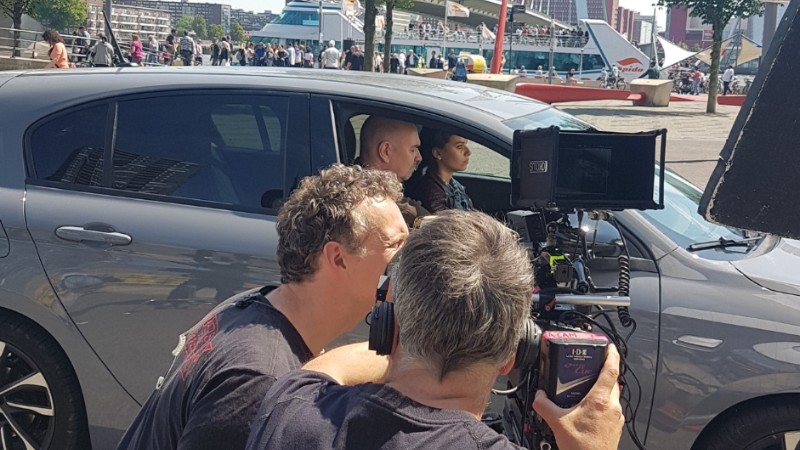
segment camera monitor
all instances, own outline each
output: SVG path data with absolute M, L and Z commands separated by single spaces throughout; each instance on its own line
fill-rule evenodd
M 515 130 L 511 162 L 512 204 L 519 207 L 531 208 L 590 209 L 659 209 L 663 207 L 663 175 L 666 144 L 666 129 L 637 133 L 619 133 L 592 131 L 562 131 L 557 126 L 532 130 Z M 655 174 L 657 162 L 660 168 L 658 199 L 655 199 Z M 655 155 L 658 151 L 660 155 L 658 162 Z

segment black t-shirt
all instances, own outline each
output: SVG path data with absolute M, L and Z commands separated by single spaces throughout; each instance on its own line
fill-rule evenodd
M 324 374 L 299 370 L 280 378 L 267 394 L 254 422 L 246 448 L 250 450 L 273 449 L 300 449 L 307 450 L 340 449 L 403 450 L 420 448 L 429 449 L 519 449 L 504 436 L 497 433 L 466 412 L 433 408 L 418 403 L 384 384 L 365 384 L 351 387 L 341 386 Z
M 244 447 L 250 428 L 250 423 L 255 416 L 262 399 L 277 377 L 300 367 L 313 356 L 294 327 L 264 296 L 275 287 L 268 287 L 239 294 L 223 302 L 181 338 L 183 346 L 170 369 L 162 386 L 153 392 L 120 442 L 118 449 L 240 449 Z

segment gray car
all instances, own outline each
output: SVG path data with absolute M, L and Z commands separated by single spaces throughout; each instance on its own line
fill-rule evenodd
M 458 175 L 478 208 L 501 217 L 511 209 L 508 175 L 513 130 L 554 126 L 584 130 L 588 125 L 552 107 L 516 95 L 469 84 L 413 77 L 330 71 L 215 68 L 130 68 L 93 70 L 0 72 L 0 377 L 0 449 L 111 449 L 171 362 L 178 335 L 199 320 L 209 309 L 234 293 L 278 281 L 275 222 L 277 209 L 301 178 L 335 162 L 351 163 L 358 154 L 358 132 L 366 116 L 378 114 L 451 130 L 471 140 L 472 160 L 468 171 Z M 773 236 L 758 236 L 708 223 L 696 213 L 700 191 L 670 173 L 666 179 L 666 209 L 659 211 L 622 211 L 615 214 L 630 249 L 633 280 L 631 314 L 638 322 L 628 359 L 641 384 L 632 393 L 641 399 L 632 422 L 649 449 L 718 449 L 797 448 L 800 430 L 800 244 Z M 596 280 L 614 279 L 620 236 L 613 226 L 600 221 L 595 241 L 600 251 L 589 263 Z M 690 246 L 723 238 L 734 244 Z M 357 329 L 342 341 L 364 338 L 364 329 Z M 626 436 L 622 448 L 634 448 Z

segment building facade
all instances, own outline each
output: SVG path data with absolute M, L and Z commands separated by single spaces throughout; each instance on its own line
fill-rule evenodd
M 187 16 L 191 17 L 199 15 L 203 16 L 208 25 L 215 24 L 219 24 L 224 28 L 226 32 L 230 32 L 232 10 L 231 6 L 227 4 L 207 3 L 190 3 L 183 1 L 151 0 L 114 0 L 115 5 L 135 6 L 170 11 L 172 18 L 173 27 L 181 17 Z
M 146 40 L 149 35 L 153 34 L 160 41 L 166 38 L 170 31 L 173 18 L 169 11 L 165 10 L 144 7 L 119 5 L 118 2 L 113 2 L 112 13 L 109 19 L 113 33 L 119 42 L 124 43 L 130 42 L 132 34 L 138 34 L 142 40 Z M 89 0 L 87 4 L 88 12 L 86 24 L 87 30 L 92 37 L 105 30 L 103 14 L 104 0 Z
M 616 31 L 627 38 L 628 40 L 632 40 L 633 38 L 635 11 L 622 7 L 617 7 L 617 22 Z
M 252 31 L 259 30 L 272 21 L 277 15 L 268 10 L 261 13 L 255 13 L 252 11 L 247 11 L 240 9 L 231 9 L 231 23 L 238 23 L 247 31 Z
M 584 19 L 595 19 L 609 21 L 609 13 L 607 13 L 607 3 L 615 4 L 618 0 L 533 0 L 530 4 L 532 9 L 553 17 L 557 21 L 575 26 L 579 25 L 579 20 Z

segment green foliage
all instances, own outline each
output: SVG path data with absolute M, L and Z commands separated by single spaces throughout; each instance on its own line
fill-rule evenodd
M 685 42 L 681 41 L 678 45 L 681 49 L 685 50 L 689 50 L 688 46 Z
M 702 50 L 701 46 L 697 43 L 696 43 L 691 47 L 691 51 L 698 52 Z
M 179 36 L 182 36 L 184 31 L 191 32 L 195 30 L 193 29 L 194 23 L 194 17 L 190 16 L 182 16 L 177 22 L 175 28 L 177 31 Z
M 207 39 L 208 36 L 207 25 L 206 21 L 204 17 L 200 15 L 196 15 L 193 19 L 192 23 L 193 29 L 195 32 L 197 37 L 201 39 Z
M 85 0 L 32 0 L 32 9 L 29 14 L 47 28 L 61 31 L 69 27 L 74 27 L 86 21 L 88 13 Z
M 242 42 L 245 38 L 245 31 L 243 27 L 238 23 L 234 23 L 231 28 L 230 36 L 232 41 L 237 42 Z
M 35 0 L 0 0 L 0 13 L 11 18 L 13 22 L 12 28 L 20 29 L 22 15 L 26 14 L 30 15 L 34 8 Z
M 712 46 L 708 103 L 706 111 L 713 114 L 716 110 L 716 105 L 722 36 L 722 31 L 734 16 L 743 19 L 753 16 L 762 14 L 764 6 L 761 0 L 658 0 L 658 6 L 681 6 L 690 9 L 691 16 L 701 18 L 703 23 L 712 26 L 713 33 Z
M 659 6 L 683 6 L 691 9 L 691 15 L 702 19 L 704 24 L 708 24 L 723 29 L 728 22 L 734 17 L 746 18 L 757 15 L 763 14 L 763 3 L 759 0 L 658 0 Z
M 209 30 L 209 38 L 215 38 L 219 40 L 221 37 L 225 35 L 225 32 L 223 27 L 219 24 L 211 24 Z

